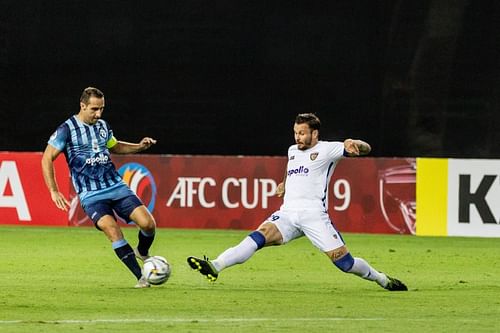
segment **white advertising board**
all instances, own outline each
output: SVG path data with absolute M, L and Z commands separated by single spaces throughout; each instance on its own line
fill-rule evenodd
M 500 160 L 458 159 L 449 159 L 448 168 L 448 216 L 447 227 L 449 236 L 469 236 L 492 237 L 500 237 Z

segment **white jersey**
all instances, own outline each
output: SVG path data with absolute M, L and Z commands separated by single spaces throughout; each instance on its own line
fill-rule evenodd
M 305 150 L 299 150 L 297 145 L 290 146 L 288 153 L 287 176 L 286 176 L 284 200 L 281 209 L 286 210 L 316 210 L 327 211 L 328 207 L 328 187 L 331 177 L 338 162 L 344 155 L 344 146 L 343 142 L 337 142 L 319 141 L 315 146 Z

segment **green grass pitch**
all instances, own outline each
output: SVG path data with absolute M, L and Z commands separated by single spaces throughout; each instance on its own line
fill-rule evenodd
M 152 253 L 165 256 L 173 266 L 173 273 L 166 285 L 140 290 L 132 289 L 136 281 L 116 257 L 104 235 L 92 228 L 19 227 L 3 226 L 0 230 L 0 332 L 232 332 L 500 332 L 500 240 L 484 238 L 451 238 L 348 234 L 343 235 L 353 255 L 363 257 L 378 269 L 403 280 L 409 287 L 409 292 L 387 292 L 373 283 L 339 271 L 304 238 L 283 246 L 263 249 L 245 264 L 229 268 L 220 275 L 218 282 L 210 283 L 187 266 L 185 259 L 190 255 L 215 256 L 228 247 L 237 244 L 248 231 L 159 229 Z M 128 240 L 134 247 L 137 238 L 135 229 L 128 227 L 125 231 Z

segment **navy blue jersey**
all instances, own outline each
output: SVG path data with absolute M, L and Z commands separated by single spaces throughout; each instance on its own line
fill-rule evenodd
M 124 185 L 126 186 L 111 160 L 109 149 L 113 147 L 117 142 L 113 135 L 113 132 L 107 122 L 101 119 L 97 121 L 95 125 L 89 125 L 82 122 L 75 115 L 70 118 L 60 125 L 50 138 L 48 144 L 54 147 L 58 150 L 64 152 L 70 171 L 73 185 L 79 196 L 81 202 L 88 198 L 109 192 L 110 188 Z

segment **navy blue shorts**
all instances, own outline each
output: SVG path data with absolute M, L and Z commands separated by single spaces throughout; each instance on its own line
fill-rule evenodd
M 94 203 L 89 204 L 82 206 L 85 212 L 90 218 L 93 222 L 96 228 L 100 230 L 100 229 L 97 225 L 98 220 L 105 215 L 109 215 L 113 217 L 116 215 L 122 219 L 127 223 L 133 223 L 130 219 L 130 215 L 134 209 L 144 204 L 142 202 L 136 195 L 130 195 L 120 199 L 107 199 L 98 201 Z

